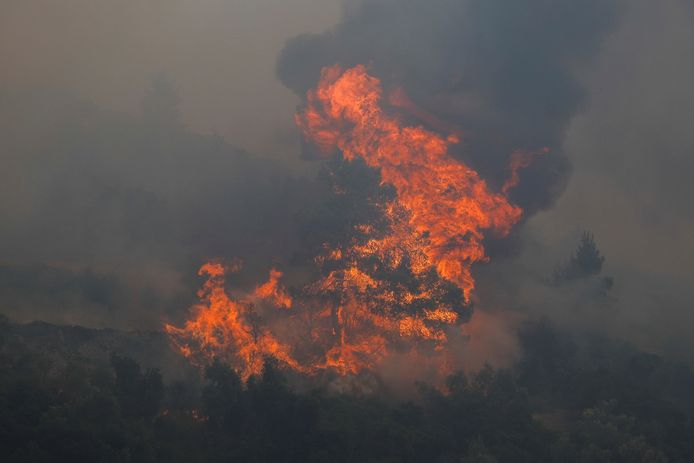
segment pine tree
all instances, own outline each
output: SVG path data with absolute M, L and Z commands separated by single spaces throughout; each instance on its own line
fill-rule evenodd
M 571 256 L 568 263 L 563 266 L 558 266 L 554 271 L 552 279 L 554 284 L 560 284 L 563 282 L 591 277 L 600 274 L 605 258 L 600 252 L 594 240 L 594 236 L 591 232 L 585 231 L 582 235 L 581 240 L 577 249 Z
M 600 253 L 594 240 L 594 236 L 591 232 L 585 231 L 582 235 L 581 241 L 577 249 L 571 259 L 567 268 L 567 278 L 571 279 L 580 278 L 596 275 L 600 273 L 605 259 Z

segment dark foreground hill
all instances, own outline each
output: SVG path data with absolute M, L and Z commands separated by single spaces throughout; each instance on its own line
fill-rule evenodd
M 144 368 L 157 368 L 166 380 L 180 380 L 191 374 L 194 370 L 185 359 L 171 349 L 166 333 L 159 331 L 125 331 L 105 328 L 101 329 L 88 328 L 75 325 L 57 325 L 38 321 L 29 323 L 11 325 L 7 337 L 8 341 L 23 343 L 27 348 L 44 356 L 56 363 L 64 365 L 70 362 L 82 362 L 95 365 L 108 365 L 112 353 L 131 358 L 138 362 Z
M 42 322 L 16 326 L 0 318 L 0 454 L 2 461 L 207 462 L 247 461 L 348 462 L 689 462 L 694 461 L 694 375 L 689 367 L 603 338 L 561 332 L 545 320 L 528 324 L 519 335 L 523 352 L 518 364 L 506 369 L 486 368 L 476 374 L 449 376 L 445 392 L 422 385 L 419 395 L 405 402 L 388 396 L 387 391 L 365 395 L 343 394 L 323 385 L 298 390 L 270 360 L 262 374 L 243 385 L 236 373 L 222 364 L 213 364 L 201 375 L 170 350 L 165 335 L 155 332 L 125 332 L 50 325 Z

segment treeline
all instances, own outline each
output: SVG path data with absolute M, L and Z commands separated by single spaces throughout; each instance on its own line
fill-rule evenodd
M 488 367 L 475 374 L 458 373 L 448 378 L 445 392 L 421 385 L 419 396 L 409 401 L 398 401 L 385 394 L 358 395 L 337 393 L 325 387 L 298 392 L 272 361 L 267 361 L 263 374 L 243 384 L 235 372 L 219 362 L 208 367 L 199 380 L 165 382 L 157 369 L 143 369 L 133 360 L 114 353 L 106 366 L 77 356 L 56 356 L 54 352 L 38 352 L 13 332 L 12 326 L 5 319 L 0 330 L 0 453 L 3 461 L 206 462 L 532 462 L 694 462 L 694 428 L 692 423 L 694 374 L 688 367 L 599 338 L 574 339 L 545 320 L 527 325 L 521 334 L 522 360 L 512 368 L 496 370 Z

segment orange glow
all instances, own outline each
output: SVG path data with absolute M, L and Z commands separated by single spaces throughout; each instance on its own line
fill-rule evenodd
M 502 186 L 502 191 L 505 195 L 511 189 L 518 185 L 520 181 L 519 170 L 528 167 L 533 161 L 536 156 L 541 154 L 545 154 L 549 152 L 549 149 L 545 147 L 538 152 L 533 152 L 520 150 L 514 151 L 511 155 L 508 168 L 510 172 L 510 176 Z
M 518 170 L 528 166 L 534 155 L 521 151 L 511 154 L 510 177 L 499 192 L 492 191 L 478 173 L 449 154 L 450 145 L 458 143 L 461 134 L 450 125 L 416 107 L 400 89 L 390 95 L 389 104 L 427 122 L 431 126 L 447 132 L 444 136 L 419 126 L 404 126 L 399 118 L 383 110 L 380 80 L 369 75 L 363 65 L 344 71 L 336 66 L 324 69 L 317 89 L 308 92 L 306 108 L 295 117 L 304 136 L 327 155 L 339 150 L 348 162 L 360 158 L 368 166 L 380 172 L 382 184 L 394 187 L 395 197 L 375 206 L 386 225 L 382 227 L 367 223 L 353 225 L 353 238 L 348 242 L 333 246 L 326 242 L 313 261 L 323 276 L 289 292 L 282 283 L 283 273 L 271 268 L 268 281 L 256 287 L 247 300 L 230 298 L 225 289 L 225 272 L 238 270 L 238 265 L 227 270 L 220 263 L 206 263 L 198 272 L 208 278 L 199 293 L 201 302 L 192 308 L 191 319 L 181 328 L 165 325 L 174 346 L 194 363 L 204 365 L 217 357 L 233 366 L 244 379 L 261 372 L 265 356 L 273 357 L 289 369 L 309 375 L 329 370 L 344 376 L 378 368 L 390 353 L 402 358 L 429 359 L 439 372 L 450 372 L 452 367 L 447 345 L 450 327 L 466 323 L 470 313 L 470 294 L 474 290 L 473 265 L 487 260 L 483 243 L 485 236 L 505 237 L 522 216 L 522 209 L 510 203 L 505 193 L 519 182 Z M 335 195 L 346 195 L 346 186 L 334 185 Z

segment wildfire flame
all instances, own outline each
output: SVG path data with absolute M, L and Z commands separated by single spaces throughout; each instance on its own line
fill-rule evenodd
M 183 329 L 167 324 L 164 328 L 184 355 L 198 361 L 205 361 L 212 358 L 220 358 L 236 368 L 244 379 L 261 372 L 265 356 L 272 356 L 298 371 L 307 371 L 290 356 L 290 347 L 278 341 L 266 328 L 260 327 L 252 321 L 253 307 L 249 304 L 233 300 L 225 293 L 225 268 L 219 263 L 207 263 L 199 269 L 199 275 L 206 275 L 208 279 L 198 293 L 201 303 L 193 307 L 193 318 L 185 323 Z M 269 282 L 259 288 L 269 288 L 278 274 L 271 273 Z
M 361 158 L 370 166 L 380 170 L 382 181 L 396 187 L 399 204 L 409 213 L 409 224 L 414 235 L 429 235 L 422 250 L 441 276 L 458 285 L 468 298 L 475 286 L 470 269 L 474 263 L 485 259 L 483 242 L 485 230 L 503 237 L 521 217 L 522 209 L 509 203 L 506 195 L 493 192 L 474 170 L 449 155 L 449 146 L 459 140 L 456 136 L 444 137 L 423 128 L 402 126 L 397 118 L 386 114 L 381 107 L 382 92 L 379 79 L 369 75 L 363 65 L 344 71 L 337 66 L 324 69 L 318 87 L 308 92 L 308 107 L 295 120 L 307 138 L 314 141 L 325 153 L 339 148 L 347 159 Z
M 355 225 L 353 241 L 336 246 L 327 243 L 314 261 L 324 276 L 289 293 L 282 283 L 283 273 L 272 268 L 268 280 L 245 298 L 232 299 L 225 290 L 225 268 L 219 263 L 205 263 L 199 273 L 208 277 L 199 293 L 201 303 L 193 307 L 192 318 L 182 327 L 164 326 L 176 348 L 195 363 L 203 364 L 218 357 L 235 367 L 245 379 L 261 371 L 264 358 L 270 356 L 295 371 L 310 374 L 329 369 L 343 375 L 376 368 L 391 350 L 434 359 L 443 369 L 447 368 L 446 352 L 447 330 L 466 321 L 470 314 L 470 296 L 475 286 L 471 268 L 475 263 L 487 260 L 483 243 L 486 233 L 503 238 L 521 218 L 522 210 L 508 201 L 507 192 L 519 183 L 518 169 L 529 166 L 534 154 L 520 151 L 511 154 L 510 176 L 500 192 L 492 191 L 478 173 L 451 155 L 448 148 L 460 141 L 458 132 L 444 136 L 420 126 L 408 126 L 382 108 L 381 82 L 360 65 L 344 71 L 338 66 L 324 68 L 318 86 L 307 94 L 307 105 L 295 118 L 305 137 L 327 155 L 338 149 L 349 162 L 360 158 L 368 166 L 379 171 L 382 185 L 394 187 L 396 197 L 378 206 L 387 226 L 381 230 L 369 223 Z M 408 108 L 412 114 L 422 114 L 400 89 L 388 99 L 395 108 Z M 446 125 L 432 117 L 425 118 L 440 127 Z M 344 188 L 334 188 L 335 194 L 344 194 Z

